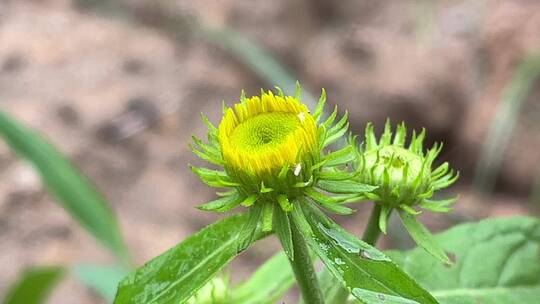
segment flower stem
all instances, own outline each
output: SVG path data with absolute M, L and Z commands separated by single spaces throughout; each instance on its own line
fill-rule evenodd
M 291 230 L 294 252 L 293 256 L 294 260 L 289 260 L 296 278 L 296 280 L 301 291 L 304 303 L 317 304 L 324 304 L 324 300 L 317 278 L 317 274 L 313 266 L 313 262 L 310 255 L 308 248 L 305 242 L 293 221 L 291 221 Z
M 381 211 L 381 207 L 380 205 L 375 203 L 367 225 L 363 235 L 362 240 L 367 243 L 374 246 L 375 245 L 379 237 L 381 232 L 379 226 L 379 219 Z

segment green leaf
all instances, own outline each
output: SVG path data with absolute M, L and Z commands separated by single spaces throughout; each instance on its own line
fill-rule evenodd
M 287 212 L 285 212 L 279 208 L 276 208 L 277 210 L 275 214 L 275 231 L 280 241 L 285 252 L 289 259 L 294 260 L 294 250 L 289 217 Z
M 114 304 L 125 304 L 181 303 L 191 297 L 197 290 L 203 286 L 238 254 L 238 236 L 240 229 L 251 219 L 246 213 L 226 218 L 206 227 L 171 249 L 147 263 L 122 281 L 119 286 L 117 295 Z M 262 233 L 256 232 L 255 239 L 263 237 Z
M 318 180 L 317 187 L 321 189 L 332 193 L 349 194 L 360 194 L 372 191 L 378 188 L 377 186 L 373 186 L 364 184 L 358 182 L 350 181 L 340 181 L 322 180 Z
M 282 252 L 275 255 L 261 266 L 257 270 L 250 278 L 249 280 L 240 285 L 232 291 L 232 298 L 231 303 L 240 304 L 271 304 L 276 303 L 295 282 L 294 276 L 287 256 Z
M 406 229 L 417 244 L 423 248 L 429 253 L 440 261 L 446 264 L 451 264 L 451 262 L 446 254 L 439 244 L 434 238 L 432 234 L 427 230 L 425 226 L 418 221 L 415 216 L 405 211 L 400 210 L 399 215 Z
M 120 282 L 129 272 L 123 267 L 117 265 L 109 266 L 90 264 L 79 264 L 71 267 L 71 273 L 80 281 L 90 288 L 95 291 L 108 301 L 109 303 L 113 301 L 117 290 L 117 287 Z
M 52 290 L 63 277 L 65 273 L 63 268 L 54 266 L 52 267 L 42 267 L 29 269 L 23 273 L 19 279 L 9 290 L 3 303 L 8 304 L 40 304 L 45 302 Z
M 0 112 L 0 134 L 15 152 L 32 163 L 40 174 L 44 183 L 49 191 L 57 198 L 62 207 L 68 211 L 85 229 L 119 256 L 124 257 L 128 254 L 124 243 L 115 217 L 106 200 L 103 196 L 82 173 L 53 146 L 37 133 L 22 125 L 5 113 Z
M 533 218 L 523 217 L 490 219 L 475 223 L 465 224 L 457 226 L 435 236 L 436 240 L 442 245 L 444 249 L 454 253 L 456 261 L 451 267 L 444 266 L 419 247 L 408 252 L 398 252 L 394 251 L 388 253 L 403 269 L 427 288 L 443 304 L 514 304 L 537 303 L 540 298 L 540 260 L 538 255 L 540 248 L 540 221 Z
M 313 206 L 303 204 L 304 213 L 296 207 L 293 211 L 294 219 L 310 248 L 318 255 L 329 270 L 351 293 L 366 303 L 380 303 L 370 296 L 375 294 L 379 300 L 381 296 L 390 299 L 396 299 L 389 296 L 406 298 L 423 304 L 438 303 L 433 297 L 404 272 L 386 256 L 375 248 L 351 235 Z M 370 295 L 365 299 L 364 295 Z M 389 301 L 385 303 L 393 303 Z

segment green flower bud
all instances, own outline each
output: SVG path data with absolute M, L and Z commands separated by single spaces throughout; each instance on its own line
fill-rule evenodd
M 454 199 L 438 200 L 431 199 L 436 192 L 451 185 L 457 180 L 458 176 L 449 166 L 446 162 L 433 169 L 433 165 L 442 148 L 442 144 L 436 144 L 426 152 L 424 152 L 423 143 L 425 136 L 425 129 L 418 134 L 414 130 L 409 145 L 406 145 L 407 131 L 404 123 L 400 124 L 392 135 L 391 124 L 387 120 L 382 136 L 377 141 L 372 124 L 368 123 L 365 132 L 365 141 L 358 151 L 361 160 L 359 168 L 358 181 L 370 185 L 379 186 L 365 196 L 388 209 L 400 208 L 412 214 L 420 213 L 413 208 L 418 207 L 437 212 L 447 212 Z

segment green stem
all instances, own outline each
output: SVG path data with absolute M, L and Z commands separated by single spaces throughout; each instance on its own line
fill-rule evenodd
M 367 225 L 362 238 L 363 241 L 371 245 L 375 246 L 381 232 L 379 226 L 379 219 L 381 211 L 381 207 L 379 204 L 375 203 Z
M 324 299 L 317 278 L 317 274 L 313 266 L 313 262 L 310 255 L 308 248 L 294 221 L 291 221 L 291 232 L 294 252 L 293 254 L 294 260 L 289 260 L 294 272 L 296 280 L 301 291 L 304 302 L 312 304 L 324 304 Z

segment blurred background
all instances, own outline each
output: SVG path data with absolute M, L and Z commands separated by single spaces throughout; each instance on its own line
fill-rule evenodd
M 204 164 L 193 156 L 188 147 L 192 133 L 202 138 L 206 132 L 198 114 L 205 112 L 215 124 L 219 122 L 222 102 L 234 103 L 243 88 L 250 95 L 277 85 L 290 91 L 297 79 L 302 84 L 305 103 L 314 103 L 322 87 L 327 90 L 330 105 L 350 112 L 352 131 L 361 135 L 366 122 L 373 121 L 380 131 L 387 117 L 416 129 L 427 128 L 429 143 L 444 142 L 442 161 L 447 161 L 462 174 L 458 184 L 449 191 L 460 195 L 454 213 L 421 218 L 435 232 L 461 222 L 489 217 L 540 214 L 540 11 L 538 0 L 415 0 L 368 0 L 346 1 L 316 0 L 237 1 L 229 0 L 0 0 L 0 108 L 43 134 L 69 156 L 103 192 L 115 210 L 124 235 L 138 266 L 222 216 L 198 211 L 193 207 L 216 196 L 191 173 L 186 164 Z M 0 297 L 23 269 L 31 265 L 70 264 L 88 261 L 110 263 L 115 259 L 56 204 L 31 166 L 17 158 L 4 143 L 0 141 Z M 275 240 L 264 240 L 234 261 L 234 277 L 242 278 L 280 247 Z M 71 278 L 53 292 L 51 303 L 105 303 L 99 296 Z M 336 219 L 357 235 L 363 230 L 371 205 L 360 203 L 356 216 Z M 380 244 L 386 248 L 410 246 L 410 242 L 395 223 L 391 238 L 385 237 Z

